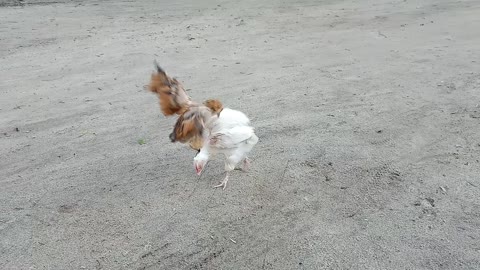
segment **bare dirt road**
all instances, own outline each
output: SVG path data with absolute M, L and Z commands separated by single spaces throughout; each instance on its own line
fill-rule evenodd
M 436 0 L 417 1 L 391 0 L 359 1 L 244 1 L 0 1 L 0 269 L 480 269 L 480 36 L 480 2 Z M 168 137 L 175 120 L 162 116 L 155 96 L 145 91 L 156 58 L 170 75 L 179 77 L 195 101 L 218 97 L 227 106 L 248 113 L 261 140 L 253 151 L 251 172 L 234 172 L 225 191 L 211 188 L 223 177 L 222 160 L 213 161 L 199 180 L 192 166 L 194 152 L 183 145 L 170 143 Z

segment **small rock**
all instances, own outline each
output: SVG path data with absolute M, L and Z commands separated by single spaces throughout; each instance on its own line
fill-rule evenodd
M 425 201 L 427 201 L 431 207 L 435 207 L 434 200 L 435 199 L 429 198 L 425 198 Z
M 474 112 L 470 113 L 470 117 L 473 118 L 480 118 L 480 112 L 478 111 L 472 111 Z
M 382 131 L 384 130 L 378 130 L 375 132 L 380 133 L 384 132 Z

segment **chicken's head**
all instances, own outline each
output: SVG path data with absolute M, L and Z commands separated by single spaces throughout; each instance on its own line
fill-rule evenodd
M 208 156 L 204 154 L 204 153 L 200 151 L 195 157 L 194 160 L 194 166 L 196 173 L 196 174 L 200 176 L 206 165 L 208 161 Z

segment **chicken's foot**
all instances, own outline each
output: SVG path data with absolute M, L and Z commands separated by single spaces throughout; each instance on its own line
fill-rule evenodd
M 218 185 L 214 186 L 214 188 L 223 187 L 223 191 L 225 189 L 228 181 L 229 176 L 229 172 L 227 172 L 225 177 L 222 182 Z

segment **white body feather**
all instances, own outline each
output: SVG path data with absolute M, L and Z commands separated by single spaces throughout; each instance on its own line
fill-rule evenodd
M 246 115 L 242 112 L 226 108 L 224 108 L 221 112 L 219 116 L 213 116 L 206 124 L 207 131 L 205 135 L 205 142 L 202 148 L 194 160 L 201 160 L 206 161 L 213 155 L 220 153 L 225 154 L 225 170 L 229 171 L 233 170 L 236 164 L 245 159 L 253 147 L 258 142 L 258 138 L 254 132 L 254 128 L 250 125 L 250 121 Z

